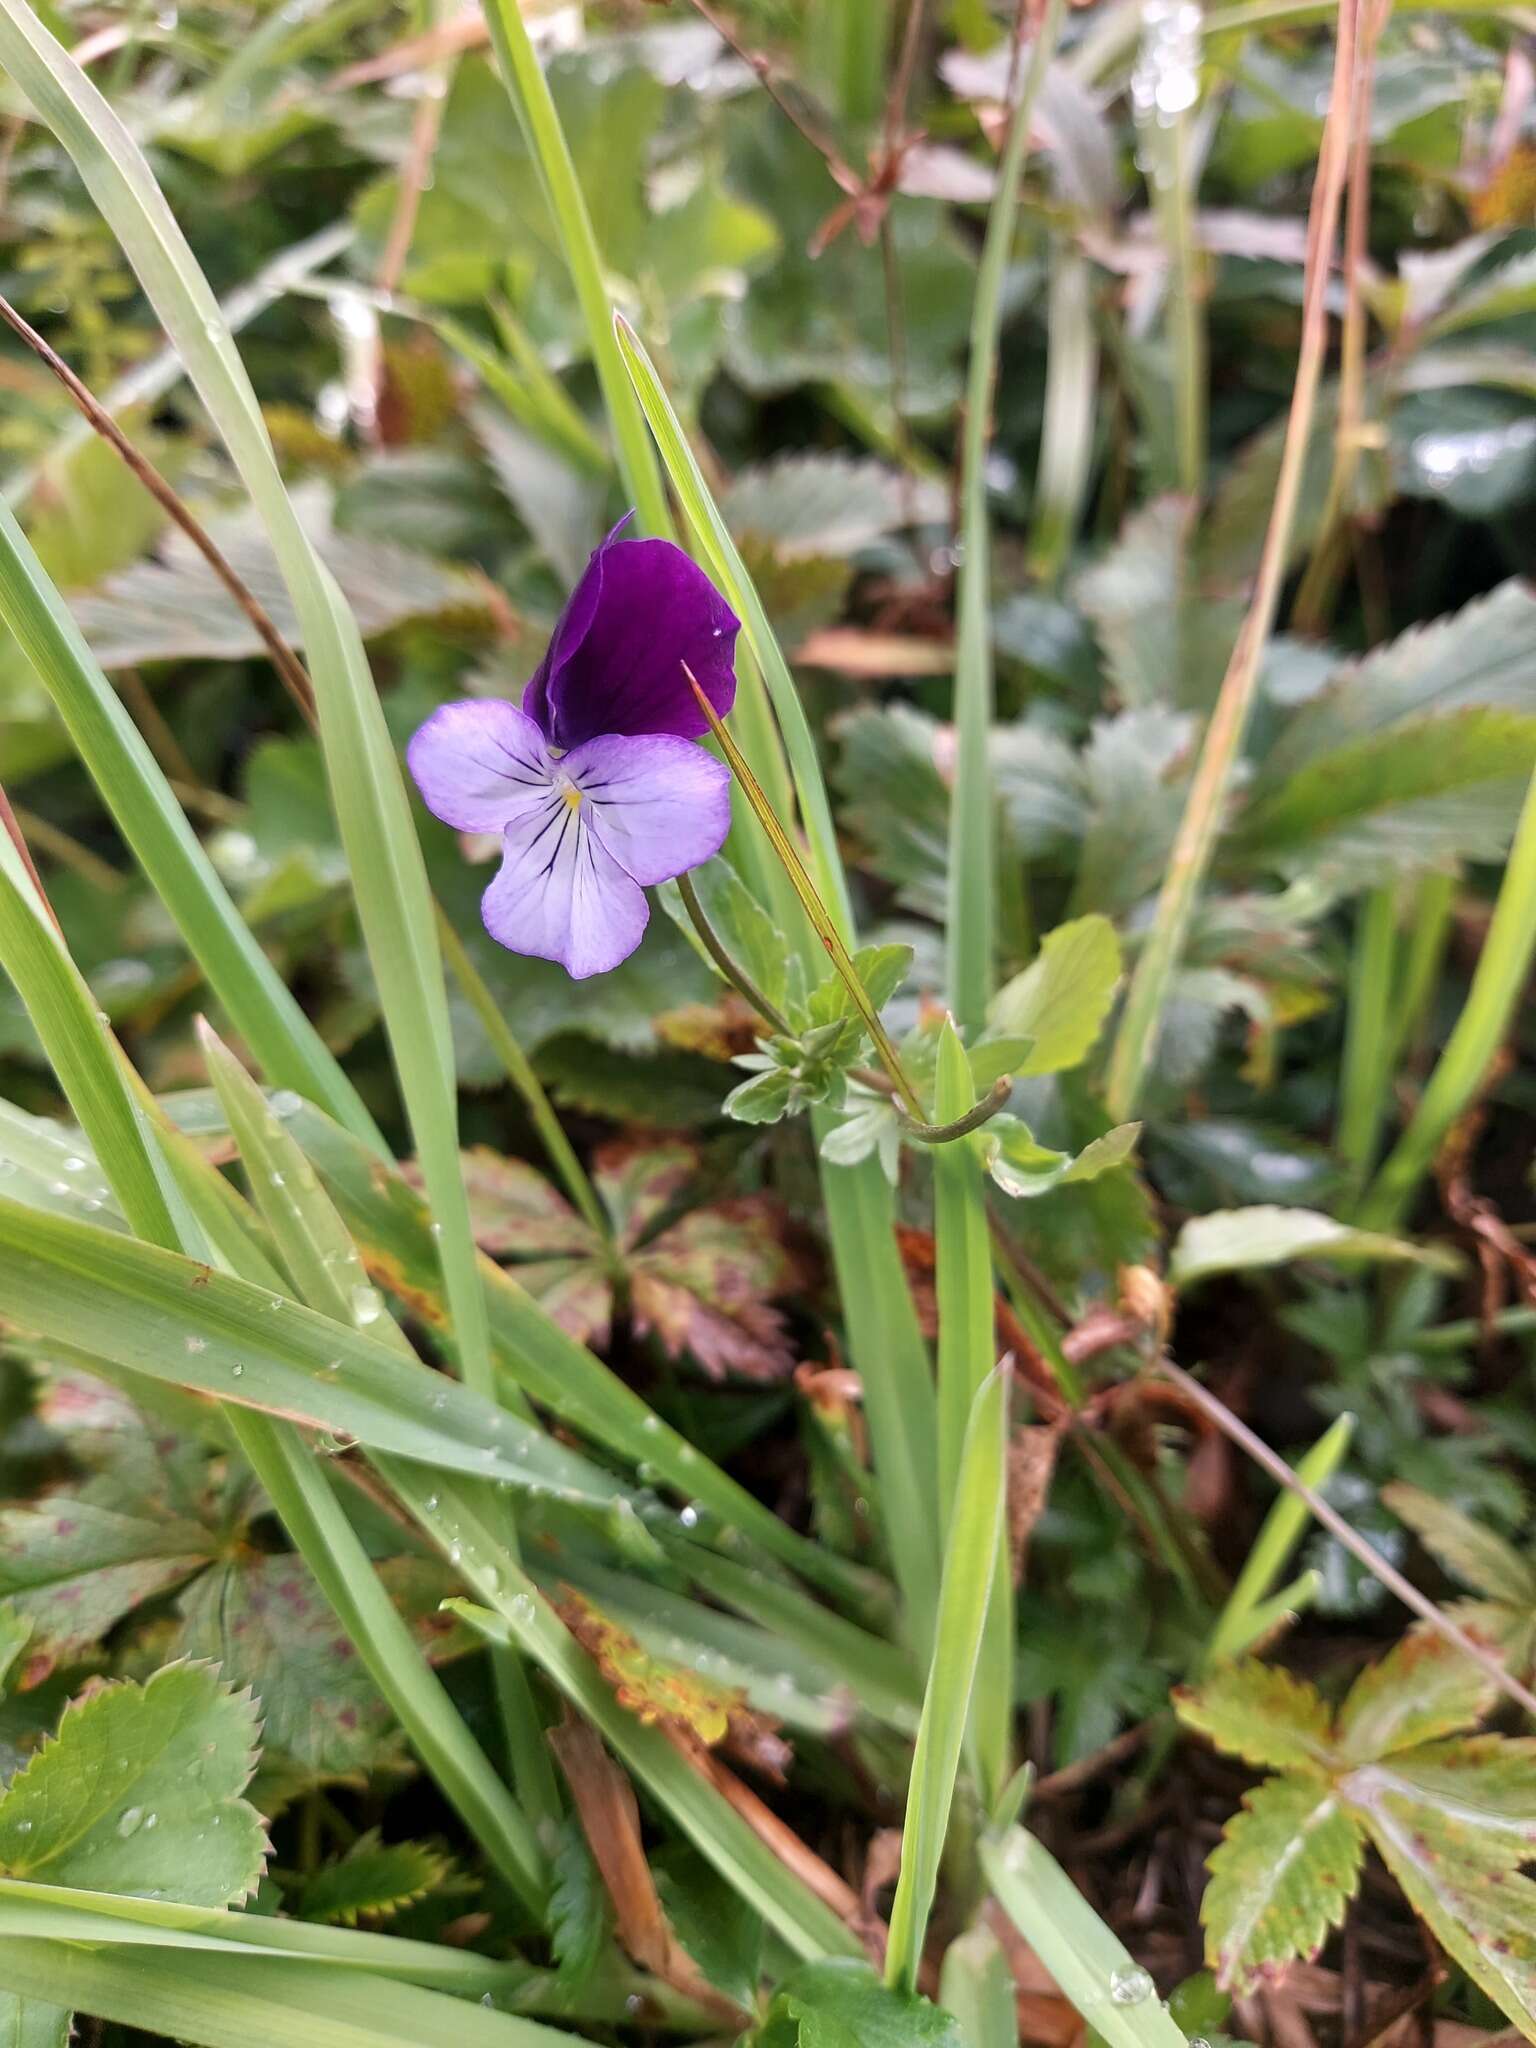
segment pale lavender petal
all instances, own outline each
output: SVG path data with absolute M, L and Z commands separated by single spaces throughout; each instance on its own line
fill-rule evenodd
M 584 794 L 583 819 L 590 819 L 590 830 L 623 869 L 639 883 L 652 886 L 701 863 L 719 851 L 730 825 L 729 770 L 693 742 L 667 735 L 605 735 L 588 741 L 560 760 L 560 768 Z
M 588 804 L 575 808 L 557 789 L 540 809 L 532 808 L 505 829 L 503 865 L 482 899 L 482 915 L 490 936 L 514 952 L 557 961 L 577 980 L 611 970 L 636 949 L 648 922 L 649 908 L 643 892 L 587 827 Z
M 734 650 L 740 622 L 706 575 L 678 547 L 664 540 L 619 541 L 616 528 L 594 553 L 559 622 L 546 657 L 525 691 L 524 706 L 554 744 L 567 749 L 600 735 L 671 734 L 688 738 L 703 734 L 709 727 L 683 671 L 686 664 L 719 717 L 728 713 L 735 695 Z
M 444 705 L 424 722 L 409 743 L 406 762 L 427 806 L 439 819 L 462 832 L 499 831 L 512 819 L 548 797 L 553 771 L 545 742 L 535 722 L 511 704 L 500 700 L 465 700 Z

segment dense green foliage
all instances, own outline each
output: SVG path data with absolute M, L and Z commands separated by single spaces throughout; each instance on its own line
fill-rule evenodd
M 690 2039 L 813 2048 L 1170 2047 L 1233 2037 L 1371 2048 L 1391 2022 L 1536 2032 L 1536 1673 L 1529 971 L 1536 940 L 1536 224 L 1536 135 L 1523 21 L 1491 8 L 1119 0 L 1005 9 L 1001 0 L 588 0 L 586 7 L 90 6 L 0 5 L 0 414 L 0 2039 L 372 2048 Z M 408 792 L 403 745 L 440 703 L 520 693 L 591 550 L 623 510 L 692 551 L 742 619 L 726 851 L 659 890 L 640 949 L 592 981 L 497 947 L 477 915 L 495 846 L 436 823 Z M 51 346 L 115 418 L 126 449 L 84 418 L 44 357 Z

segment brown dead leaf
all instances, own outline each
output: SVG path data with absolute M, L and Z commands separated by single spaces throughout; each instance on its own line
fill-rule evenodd
M 619 1940 L 636 1964 L 734 2026 L 744 2025 L 749 2016 L 711 1985 L 679 1942 L 667 1919 L 653 1881 L 640 1832 L 638 1805 L 629 1779 L 609 1755 L 595 1731 L 568 1707 L 562 1725 L 549 1731 L 549 1740 L 568 1782 L 586 1840 L 613 1905 Z
M 1048 1499 L 1060 1447 L 1070 1420 L 1064 1414 L 1045 1424 L 1028 1425 L 1015 1430 L 1008 1447 L 1007 1484 L 1008 1537 L 1013 1581 L 1016 1587 L 1023 1582 L 1030 1538 Z

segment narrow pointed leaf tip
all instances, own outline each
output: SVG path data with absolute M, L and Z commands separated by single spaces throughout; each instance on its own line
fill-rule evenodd
M 503 863 L 482 902 L 486 930 L 509 950 L 556 961 L 578 980 L 611 970 L 635 950 L 649 921 L 645 889 L 698 865 L 718 852 L 730 825 L 729 772 L 692 742 L 735 702 L 734 650 L 740 622 L 703 572 L 670 541 L 620 539 L 625 519 L 599 545 L 564 609 L 520 709 L 503 700 L 467 700 L 444 705 L 419 728 L 407 750 L 408 765 L 429 810 L 456 830 L 502 835 Z

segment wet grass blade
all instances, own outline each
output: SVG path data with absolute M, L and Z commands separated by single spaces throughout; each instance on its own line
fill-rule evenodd
M 447 1002 L 426 873 L 400 771 L 356 624 L 284 488 L 256 398 L 218 305 L 136 142 L 100 93 L 23 0 L 0 0 L 0 63 L 60 140 L 127 256 L 240 473 L 294 604 L 313 677 L 328 779 L 405 1106 L 441 1235 L 440 1250 L 466 1377 L 484 1394 L 493 1386 L 485 1312 L 458 1158 L 455 1077 Z
M 865 1573 L 796 1533 L 676 1431 L 602 1361 L 564 1331 L 514 1278 L 486 1258 L 480 1268 L 488 1299 L 495 1357 L 502 1369 L 529 1397 L 595 1442 L 637 1465 L 645 1463 L 665 1482 L 808 1580 L 854 1607 L 867 1605 L 875 1589 Z M 439 1337 L 447 1320 L 433 1254 L 430 1209 L 403 1177 L 382 1169 L 357 1140 L 308 1104 L 285 1105 L 284 1116 L 301 1151 L 319 1173 L 379 1286 L 394 1292 Z M 209 1095 L 189 1094 L 165 1099 L 163 1106 L 186 1130 L 205 1136 L 229 1129 L 227 1120 Z
M 347 1972 L 328 1972 L 288 1958 L 89 1948 L 56 1939 L 8 1938 L 0 1942 L 0 1988 L 207 2048 L 316 2048 L 563 2048 L 569 2034 L 403 1982 Z
M 361 1329 L 344 1327 L 290 1300 L 191 1259 L 81 1222 L 0 1199 L 0 1282 L 8 1320 L 33 1334 L 65 1342 L 133 1372 L 354 1439 L 365 1446 L 410 1460 L 605 1505 L 622 1496 L 619 1483 L 466 1387 L 406 1365 L 391 1347 Z
M 885 1974 L 888 1984 L 914 1992 L 948 1827 L 963 1739 L 972 1705 L 972 1695 L 1004 1521 L 1006 1486 L 1006 1422 L 1011 1373 L 999 1367 L 985 1380 L 973 1404 L 957 1476 L 954 1512 L 948 1526 L 933 1652 L 908 1791 L 900 1871 L 892 1912 Z
M 477 1837 L 481 1818 L 490 1818 L 498 1845 L 513 1861 L 516 1889 L 537 1915 L 546 1904 L 550 1869 L 535 1830 L 544 1822 L 558 1822 L 562 1812 L 545 1735 L 517 1660 L 497 1657 L 498 1696 L 522 1808 L 510 1799 L 472 1740 L 364 1558 L 364 1580 L 374 1596 L 354 1619 L 366 1621 L 371 1670 L 413 1740 L 451 1773 L 445 1788 L 462 1805 Z M 342 1325 L 351 1325 L 359 1287 L 372 1297 L 361 1258 L 312 1167 L 245 1071 L 205 1024 L 201 1033 L 204 1055 L 236 1138 L 255 1201 L 301 1300 Z M 286 1501 L 318 1526 L 345 1523 L 330 1486 L 298 1446 L 280 1445 Z M 393 1319 L 382 1313 L 375 1320 L 383 1341 L 419 1371 L 419 1362 Z M 334 1573 L 320 1583 L 345 1617 L 357 1603 L 345 1577 L 333 1587 Z M 386 1479 L 397 1476 L 393 1460 L 379 1460 Z M 506 1516 L 506 1539 L 515 1546 L 515 1529 Z M 499 1501 L 487 1509 L 493 1521 L 503 1514 Z
M 998 1901 L 1081 2016 L 1109 2048 L 1187 2048 L 1184 2035 L 1156 1995 L 1149 1975 L 1137 1966 L 1116 1935 L 1092 1909 L 1056 1861 L 1036 1838 L 1016 1826 L 1001 1837 L 982 1841 L 981 1864 Z

